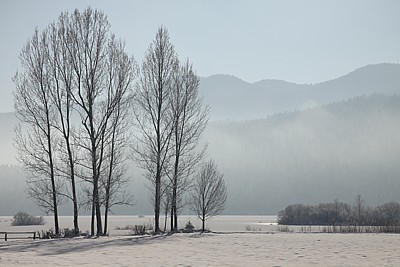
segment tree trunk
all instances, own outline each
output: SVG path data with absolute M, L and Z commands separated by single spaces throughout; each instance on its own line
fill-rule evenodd
M 171 217 L 170 222 L 170 228 L 172 232 L 174 228 L 174 213 L 172 204 L 171 202 L 170 219 Z
M 107 235 L 108 221 L 108 203 L 106 203 L 105 208 L 105 212 L 104 219 L 105 217 L 104 224 L 104 230 L 103 235 Z
M 73 198 L 73 213 L 74 219 L 73 217 L 74 229 L 74 234 L 77 235 L 79 234 L 78 214 L 78 204 L 76 190 L 75 175 L 74 164 L 72 156 L 72 151 L 69 142 L 69 141 L 66 137 L 67 144 L 67 148 L 69 160 L 70 168 L 72 196 Z
M 101 215 L 101 211 L 99 197 L 98 180 L 99 179 L 95 179 L 97 180 L 94 185 L 95 201 L 96 220 L 97 224 L 96 223 L 97 228 L 97 232 L 96 234 L 97 236 L 101 236 L 103 233 Z
M 156 234 L 160 233 L 159 219 L 160 213 L 160 190 L 161 192 L 160 183 L 160 178 L 159 173 L 156 178 L 156 184 L 155 201 L 155 232 Z
M 47 110 L 46 116 L 47 120 L 47 137 L 48 153 L 49 161 L 50 175 L 52 190 L 53 211 L 54 217 L 55 230 L 55 234 L 58 235 L 60 234 L 58 217 L 57 196 L 55 181 L 54 165 L 51 138 L 51 131 L 50 127 L 49 114 Z M 48 110 L 47 108 L 45 109 Z
M 54 215 L 55 233 L 57 235 L 61 234 L 60 233 L 59 227 L 58 214 L 57 200 L 57 196 L 55 186 L 54 179 L 53 177 L 52 182 L 53 197 L 53 201 L 54 209 L 53 207 Z
M 94 191 L 93 189 L 92 198 L 92 206 L 91 221 L 91 236 L 94 236 L 94 228 L 95 212 L 95 204 L 94 195 Z

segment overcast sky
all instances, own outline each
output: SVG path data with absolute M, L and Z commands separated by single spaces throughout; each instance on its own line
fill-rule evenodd
M 18 55 L 25 42 L 31 37 L 36 26 L 42 29 L 55 20 L 62 11 L 72 11 L 76 8 L 83 9 L 90 6 L 104 11 L 108 17 L 113 32 L 127 43 L 127 51 L 140 61 L 148 45 L 152 40 L 158 27 L 164 24 L 169 30 L 171 40 L 181 58 L 189 57 L 200 76 L 207 76 L 215 74 L 231 74 L 249 82 L 253 82 L 264 79 L 279 79 L 299 83 L 315 83 L 338 77 L 364 65 L 385 62 L 400 63 L 400 1 L 337 0 L 327 1 L 320 0 L 292 1 L 223 1 L 207 0 L 189 1 L 183 0 L 165 1 L 99 1 L 9 0 L 1 0 L 0 8 L 0 112 L 13 111 L 12 98 L 13 85 L 11 78 L 19 67 Z

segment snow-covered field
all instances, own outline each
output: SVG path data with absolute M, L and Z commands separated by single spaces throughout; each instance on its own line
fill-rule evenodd
M 256 232 L 245 232 L 243 227 L 242 233 L 178 234 L 167 236 L 155 236 L 139 237 L 120 235 L 116 231 L 109 237 L 48 240 L 20 240 L 0 241 L 0 266 L 152 266 L 400 266 L 400 254 L 397 250 L 400 246 L 400 234 L 338 234 L 316 233 L 287 233 L 272 231 L 267 233 L 255 228 Z M 256 219 L 241 215 L 242 220 L 231 222 L 231 228 L 248 225 Z M 221 220 L 228 224 L 225 216 L 214 219 L 214 224 L 219 225 L 215 221 Z M 4 217 L 0 217 L 0 231 L 4 230 Z M 260 220 L 259 223 L 261 227 L 268 222 Z

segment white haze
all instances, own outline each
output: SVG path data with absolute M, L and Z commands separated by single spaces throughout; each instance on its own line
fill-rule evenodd
M 368 205 L 376 205 L 391 201 L 400 201 L 398 194 L 400 187 L 398 160 L 400 156 L 400 99 L 400 66 L 396 64 L 380 64 L 367 66 L 337 79 L 316 85 L 301 85 L 291 84 L 287 87 L 278 87 L 288 83 L 280 81 L 267 81 L 252 85 L 234 77 L 210 77 L 202 79 L 201 91 L 207 104 L 211 106 L 212 119 L 207 128 L 202 141 L 209 144 L 208 154 L 215 159 L 225 178 L 228 188 L 228 202 L 225 214 L 275 214 L 289 204 L 332 201 L 337 198 L 341 201 L 352 203 L 356 194 L 361 194 L 366 200 Z M 0 156 L 0 215 L 12 215 L 21 209 L 36 214 L 41 213 L 30 200 L 26 199 L 24 191 L 25 185 L 23 172 L 16 166 L 15 153 L 12 145 L 13 127 L 17 121 L 14 113 L 2 113 L 0 117 L 0 145 L 2 149 Z M 132 164 L 130 174 L 133 178 L 129 187 L 135 195 L 136 203 L 135 207 L 119 207 L 114 210 L 117 214 L 149 214 L 153 213 L 142 172 Z M 66 202 L 61 209 L 61 214 L 71 214 L 71 204 Z M 214 121 L 218 118 L 229 119 L 224 121 Z

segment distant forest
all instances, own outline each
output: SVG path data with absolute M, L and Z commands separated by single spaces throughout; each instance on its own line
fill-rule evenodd
M 226 175 L 230 196 L 227 213 L 274 214 L 288 205 L 295 203 L 313 204 L 331 201 L 337 198 L 341 201 L 352 202 L 354 195 L 362 194 L 368 205 L 378 205 L 391 201 L 399 201 L 400 181 L 398 176 L 400 169 L 398 162 L 400 155 L 400 96 L 372 95 L 352 98 L 352 99 L 302 111 L 277 114 L 266 119 L 236 122 L 218 122 L 210 124 L 204 139 L 210 142 L 209 149 Z

